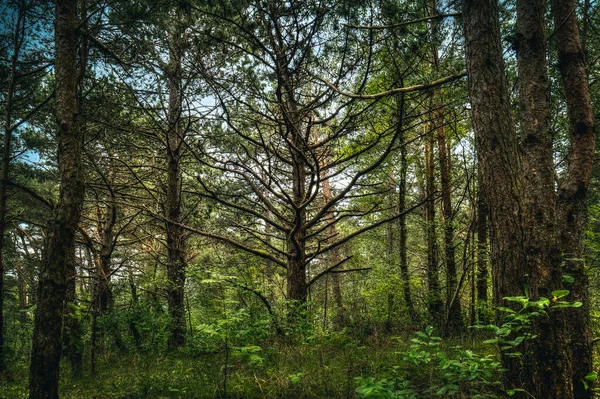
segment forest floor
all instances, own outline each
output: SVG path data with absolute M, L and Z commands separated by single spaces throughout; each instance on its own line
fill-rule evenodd
M 73 377 L 67 365 L 62 366 L 61 399 L 126 399 L 151 398 L 358 398 L 356 389 L 360 384 L 360 378 L 388 378 L 394 375 L 394 366 L 400 363 L 401 354 L 410 347 L 411 333 L 401 337 L 386 335 L 372 336 L 362 342 L 348 342 L 343 339 L 322 340 L 300 344 L 291 344 L 279 341 L 266 342 L 263 347 L 249 346 L 216 353 L 200 353 L 193 355 L 185 351 L 166 354 L 113 354 L 100 357 L 94 375 L 87 370 L 81 377 Z M 0 399 L 27 398 L 27 367 L 24 361 L 20 367 L 12 370 L 9 381 L 0 381 Z M 459 344 L 465 347 L 472 347 L 473 341 L 467 342 L 447 342 L 448 347 Z M 420 379 L 427 376 L 413 376 Z

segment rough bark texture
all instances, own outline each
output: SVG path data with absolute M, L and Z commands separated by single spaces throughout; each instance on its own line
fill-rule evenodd
M 497 0 L 464 0 L 463 5 L 463 14 L 467 63 L 473 122 L 479 163 L 481 169 L 485 198 L 489 208 L 490 223 L 492 232 L 491 241 L 491 253 L 495 304 L 501 306 L 503 297 L 523 295 L 528 273 L 525 248 L 526 234 L 524 228 L 524 184 L 516 135 L 509 98 L 506 77 L 504 72 Z M 518 365 L 504 357 L 503 362 L 508 369 L 507 378 L 509 385 L 521 387 Z
M 544 28 L 545 0 L 517 0 L 517 35 L 514 45 L 517 51 L 519 83 L 521 141 L 523 152 L 523 170 L 526 187 L 525 195 L 526 217 L 524 226 L 527 236 L 526 251 L 529 274 L 529 297 L 534 300 L 544 297 L 549 298 L 553 290 L 561 288 L 560 260 L 556 233 L 556 223 L 552 136 L 550 129 L 550 94 L 548 80 Z M 538 338 L 530 342 L 524 361 L 528 364 L 527 385 L 531 394 L 537 397 L 572 397 L 571 362 L 565 349 L 566 341 L 564 320 L 561 316 L 567 309 L 552 309 L 549 318 L 538 318 L 531 328 Z
M 21 3 L 18 12 L 15 28 L 13 42 L 13 53 L 11 59 L 6 96 L 2 158 L 0 178 L 0 372 L 5 370 L 5 352 L 4 347 L 5 343 L 4 311 L 4 257 L 7 209 L 7 189 L 8 183 L 11 152 L 11 145 L 13 129 L 11 128 L 12 122 L 13 102 L 15 91 L 17 72 L 17 64 L 22 43 L 23 43 L 23 28 L 25 21 L 25 5 Z
M 570 147 L 567 173 L 559 188 L 557 206 L 557 214 L 559 226 L 559 241 L 565 260 L 564 273 L 574 277 L 574 283 L 566 286 L 572 292 L 568 299 L 582 302 L 583 306 L 566 312 L 565 317 L 568 333 L 570 355 L 573 360 L 573 384 L 576 398 L 590 398 L 592 394 L 591 390 L 585 390 L 581 380 L 592 370 L 592 354 L 590 324 L 590 309 L 588 291 L 588 279 L 584 270 L 582 236 L 587 207 L 586 200 L 593 164 L 595 140 L 594 121 L 584 60 L 584 54 L 579 35 L 574 0 L 554 0 L 552 4 L 556 31 L 555 35 L 559 66 L 571 128 Z
M 30 399 L 58 398 L 58 388 L 59 366 L 62 346 L 61 339 L 61 331 L 65 296 L 67 284 L 67 268 L 68 256 L 73 250 L 75 243 L 74 239 L 81 212 L 84 190 L 81 155 L 82 138 L 77 119 L 77 0 L 57 0 L 55 6 L 55 44 L 56 105 L 58 156 L 60 175 L 60 196 L 52 218 L 48 223 L 41 267 L 38 292 L 38 302 L 36 311 L 30 372 L 29 395 Z
M 169 99 L 168 116 L 169 128 L 167 134 L 167 175 L 166 212 L 167 218 L 175 223 L 166 222 L 167 240 L 167 247 L 168 307 L 172 322 L 172 328 L 168 343 L 170 348 L 180 347 L 184 345 L 186 328 L 184 295 L 185 281 L 185 272 L 187 260 L 187 234 L 180 225 L 182 221 L 182 191 L 181 168 L 184 132 L 181 125 L 182 99 L 181 87 L 182 83 L 182 72 L 181 59 L 183 54 L 179 41 L 178 33 L 172 33 L 170 38 L 169 61 L 167 68 L 167 79 L 169 91 Z

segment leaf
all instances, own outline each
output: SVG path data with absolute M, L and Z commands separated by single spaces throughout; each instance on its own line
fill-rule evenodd
M 516 312 L 512 309 L 505 307 L 500 306 L 496 308 L 498 310 L 504 312 L 510 313 L 514 313 Z
M 582 302 L 576 301 L 574 302 L 560 301 L 553 307 L 558 308 L 577 308 L 582 306 L 583 305 Z
M 563 275 L 562 278 L 562 282 L 569 283 L 573 283 L 575 280 L 572 276 L 568 275 Z
M 594 381 L 598 378 L 598 374 L 596 372 L 592 371 L 583 378 L 590 381 Z
M 556 291 L 552 291 L 552 295 L 557 299 L 562 298 L 568 295 L 571 292 L 568 290 L 554 290 Z

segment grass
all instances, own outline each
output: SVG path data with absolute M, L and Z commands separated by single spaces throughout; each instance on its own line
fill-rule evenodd
M 273 341 L 256 352 L 257 357 L 235 355 L 235 351 L 230 351 L 225 367 L 225 353 L 200 354 L 193 356 L 182 351 L 169 354 L 143 354 L 107 355 L 101 358 L 94 376 L 87 371 L 79 378 L 71 377 L 67 364 L 63 365 L 61 385 L 61 398 L 80 399 L 194 398 L 356 398 L 354 377 L 378 375 L 395 363 L 402 345 L 386 337 L 378 340 L 364 343 L 346 343 L 343 339 L 298 345 L 294 345 L 279 341 Z M 11 371 L 11 379 L 0 383 L 0 399 L 27 398 L 27 368 L 24 362 Z
M 61 399 L 208 398 L 266 398 L 358 398 L 356 377 L 369 377 L 384 378 L 390 375 L 393 366 L 399 364 L 400 354 L 409 348 L 414 333 L 407 332 L 400 340 L 386 335 L 373 335 L 365 341 L 354 340 L 344 334 L 321 338 L 309 343 L 293 344 L 279 340 L 274 340 L 264 343 L 261 347 L 249 346 L 244 350 L 230 350 L 226 357 L 225 352 L 192 354 L 185 350 L 165 354 L 107 353 L 99 358 L 96 371 L 92 376 L 87 369 L 81 377 L 72 377 L 67 363 L 63 364 L 61 386 Z M 27 365 L 24 361 L 17 364 L 11 372 L 11 378 L 0 382 L 0 399 L 27 398 Z M 427 372 L 424 368 L 424 374 L 407 376 L 416 382 L 427 383 Z M 448 347 L 459 342 L 445 342 Z

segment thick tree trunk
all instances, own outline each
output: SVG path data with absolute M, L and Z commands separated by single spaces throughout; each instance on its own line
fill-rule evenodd
M 527 247 L 527 262 L 529 274 L 529 295 L 532 300 L 551 297 L 551 292 L 561 287 L 562 277 L 556 232 L 556 224 L 552 134 L 550 130 L 550 94 L 548 81 L 544 27 L 544 19 L 546 11 L 545 0 L 517 0 L 517 36 L 514 44 L 517 54 L 519 80 L 521 141 L 523 152 L 523 170 L 526 188 L 525 194 Z M 538 318 L 532 326 L 533 333 L 539 336 L 530 343 L 524 360 L 528 367 L 527 379 L 530 393 L 537 397 L 568 397 L 572 396 L 571 361 L 565 348 L 566 340 L 564 320 L 561 315 L 569 309 L 555 309 L 550 311 L 550 318 Z
M 79 221 L 84 195 L 84 184 L 82 170 L 82 138 L 77 119 L 77 0 L 56 0 L 55 44 L 56 106 L 58 153 L 60 176 L 60 197 L 52 218 L 48 224 L 40 274 L 30 370 L 29 395 L 30 399 L 58 398 L 59 366 L 62 346 L 61 339 L 61 331 L 65 296 L 67 285 L 67 276 L 68 258 L 75 245 L 75 233 Z
M 172 321 L 172 328 L 168 343 L 169 348 L 182 347 L 185 343 L 185 335 L 186 329 L 184 296 L 185 282 L 185 270 L 187 262 L 187 234 L 179 225 L 182 221 L 182 192 L 181 165 L 184 133 L 181 126 L 182 98 L 181 86 L 182 82 L 182 68 L 181 63 L 182 53 L 179 32 L 170 34 L 169 47 L 169 63 L 167 69 L 167 78 L 169 90 L 169 99 L 168 116 L 169 128 L 167 134 L 167 178 L 166 211 L 168 219 L 174 223 L 167 222 L 166 228 L 167 234 L 167 246 L 168 308 Z
M 558 61 L 571 128 L 569 162 L 566 176 L 558 190 L 557 213 L 559 228 L 559 242 L 566 261 L 562 272 L 574 278 L 574 282 L 566 287 L 572 292 L 568 299 L 583 302 L 583 307 L 570 309 L 565 314 L 565 319 L 568 330 L 569 349 L 573 364 L 573 383 L 576 399 L 591 398 L 592 391 L 584 389 L 582 380 L 592 369 L 592 352 L 590 326 L 590 308 L 588 290 L 588 279 L 584 269 L 582 236 L 587 207 L 586 201 L 592 170 L 595 143 L 594 120 L 584 60 L 584 54 L 579 36 L 574 0 L 553 0 L 552 4 L 555 24 L 557 30 L 555 36 L 558 55 Z
M 2 148 L 2 159 L 0 177 L 0 372 L 6 369 L 5 360 L 5 352 L 4 348 L 5 344 L 4 309 L 4 258 L 6 226 L 7 206 L 7 191 L 11 153 L 13 105 L 13 101 L 16 88 L 17 68 L 17 64 L 22 43 L 23 43 L 23 29 L 25 22 L 25 6 L 22 2 L 19 8 L 15 28 L 13 40 L 13 52 L 11 60 L 6 97 L 4 127 L 4 134 Z
M 479 163 L 481 169 L 485 198 L 488 205 L 492 232 L 491 251 L 495 304 L 501 306 L 503 297 L 523 295 L 529 273 L 526 261 L 526 234 L 523 228 L 525 222 L 524 207 L 524 183 L 515 129 L 504 70 L 503 51 L 500 36 L 498 0 L 463 0 L 463 17 L 465 32 L 465 41 L 473 122 Z M 509 385 L 521 387 L 518 363 L 505 357 L 502 362 L 509 370 L 506 375 Z

